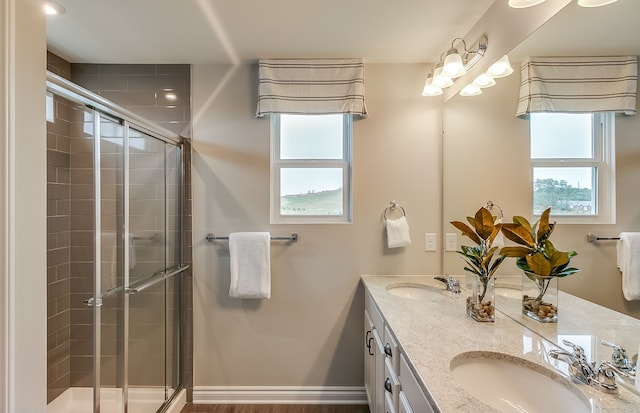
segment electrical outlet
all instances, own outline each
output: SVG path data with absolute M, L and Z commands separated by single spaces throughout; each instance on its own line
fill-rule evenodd
M 445 250 L 448 251 L 457 251 L 457 234 L 455 233 L 447 233 L 446 236 L 446 241 Z
M 434 233 L 425 233 L 425 251 L 436 251 L 436 234 Z

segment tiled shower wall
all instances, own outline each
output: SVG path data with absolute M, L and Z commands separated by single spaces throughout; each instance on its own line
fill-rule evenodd
M 47 298 L 48 318 L 47 345 L 48 367 L 47 371 L 48 387 L 48 401 L 52 400 L 69 387 L 70 383 L 70 157 L 69 124 L 70 109 L 69 102 L 56 96 L 54 100 L 54 122 L 47 122 L 47 274 Z M 67 79 L 71 76 L 70 64 L 49 52 L 48 57 L 48 70 Z
M 91 229 L 93 209 L 92 196 L 92 163 L 90 154 L 92 141 L 86 137 L 82 127 L 83 110 L 72 110 L 78 118 L 79 123 L 72 123 L 73 138 L 67 140 L 68 149 L 64 165 L 67 171 L 67 201 L 74 216 L 65 218 L 67 238 L 71 227 L 71 246 L 67 245 L 67 277 L 61 284 L 57 280 L 58 261 L 50 260 L 50 278 L 59 283 L 49 289 L 50 315 L 49 400 L 53 399 L 68 386 L 91 386 L 91 356 L 92 322 L 91 309 L 81 303 L 90 292 L 92 281 L 85 276 L 92 273 Z M 63 68 L 70 68 L 72 81 L 147 119 L 184 136 L 190 134 L 190 85 L 188 65 L 70 65 Z M 163 173 L 158 167 L 158 153 L 146 150 L 139 153 L 132 149 L 132 166 L 139 166 L 131 175 L 132 189 L 132 229 L 135 233 L 136 268 L 131 270 L 132 276 L 144 276 L 151 272 L 165 268 L 156 268 L 164 240 L 145 241 L 160 230 L 165 222 L 152 214 L 139 213 L 136 209 L 152 211 L 161 194 L 155 178 L 162 179 Z M 162 293 L 152 291 L 132 297 L 131 308 L 132 337 L 130 359 L 135 360 L 130 366 L 129 382 L 134 385 L 161 385 L 164 373 L 157 368 L 163 365 L 158 347 L 145 344 L 145 338 L 135 335 L 145 331 L 154 343 L 163 338 L 164 328 L 160 325 L 157 308 L 165 303 Z M 117 343 L 121 336 L 116 323 L 120 316 L 121 302 L 106 303 L 103 327 L 104 367 L 103 382 L 110 386 L 116 385 Z M 183 384 L 188 389 L 192 388 L 191 271 L 184 273 L 184 301 Z M 189 163 L 186 164 L 184 211 L 185 215 L 185 262 L 191 263 L 191 216 Z M 103 200 L 107 229 L 116 232 L 121 226 L 123 218 L 108 212 L 120 210 L 121 206 L 114 202 L 115 196 Z M 120 165 L 112 165 L 116 168 L 103 169 L 103 187 L 108 191 L 119 191 L 117 182 L 121 182 Z M 52 332 L 66 315 L 66 333 L 72 337 L 65 342 L 61 333 Z M 62 316 L 58 316 L 55 305 L 60 299 L 67 303 Z M 53 63 L 66 62 L 54 55 L 49 54 L 49 70 Z M 112 145 L 113 153 L 103 154 L 108 159 L 117 158 L 117 145 Z M 103 273 L 107 273 L 113 264 L 103 259 Z M 176 376 L 175 365 L 177 360 L 168 360 L 173 369 L 167 375 Z M 115 250 L 121 259 L 122 246 L 119 242 Z M 190 147 L 187 143 L 184 148 L 188 163 Z M 62 363 L 51 363 L 55 357 L 61 358 Z M 178 345 L 173 339 L 166 346 Z M 167 302 L 179 302 L 177 296 Z M 174 319 L 179 316 L 173 312 L 169 317 Z M 60 163 L 55 156 L 49 160 Z M 50 230 L 55 220 L 50 218 Z M 50 168 L 50 176 L 57 176 Z M 50 231 L 49 240 L 55 240 Z M 61 344 L 55 341 L 59 334 Z M 50 249 L 59 245 L 51 243 Z M 70 292 L 73 303 L 69 305 Z M 138 354 L 139 363 L 134 363 Z

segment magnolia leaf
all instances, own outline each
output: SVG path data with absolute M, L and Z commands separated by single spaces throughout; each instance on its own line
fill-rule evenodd
M 494 224 L 494 230 L 490 237 L 489 238 L 489 245 L 492 245 L 496 237 L 501 231 L 503 224 Z
M 559 251 L 555 251 L 551 256 L 550 265 L 554 268 L 558 267 L 565 266 L 569 263 L 569 257 L 567 253 Z
M 500 251 L 500 255 L 506 257 L 524 257 L 529 254 L 533 252 L 530 248 L 518 246 L 506 246 L 508 247 L 503 247 Z
M 521 216 L 514 216 L 513 219 L 513 223 L 517 224 L 525 228 L 528 232 L 532 233 L 531 229 L 532 229 L 531 225 L 527 219 Z
M 575 268 L 567 268 L 562 271 L 556 274 L 554 274 L 554 276 L 559 277 L 566 277 L 566 276 L 574 274 L 580 271 L 579 269 Z
M 493 234 L 494 230 L 494 219 L 491 213 L 486 209 L 486 208 L 482 207 L 476 212 L 475 216 L 474 221 L 476 233 L 484 240 L 488 238 Z
M 539 242 L 544 240 L 548 238 L 551 234 L 552 230 L 552 226 L 550 226 L 549 221 L 550 213 L 552 208 L 547 208 L 542 214 L 538 222 L 537 226 L 537 230 L 536 237 Z
M 524 227 L 519 224 L 507 223 L 504 223 L 501 230 L 505 237 L 514 242 L 518 244 L 528 246 L 533 248 L 535 244 L 535 241 L 532 234 Z
M 474 230 L 464 223 L 459 221 L 452 221 L 451 224 L 455 227 L 461 232 L 463 236 L 467 236 L 468 237 L 477 244 L 481 244 L 482 241 L 474 231 Z
M 550 276 L 552 268 L 551 264 L 542 253 L 537 253 L 525 257 L 527 263 L 532 272 L 538 275 L 545 276 Z
M 495 272 L 504 260 L 504 259 L 508 258 L 505 256 L 498 256 L 494 262 L 491 265 L 489 269 L 489 277 L 491 277 Z

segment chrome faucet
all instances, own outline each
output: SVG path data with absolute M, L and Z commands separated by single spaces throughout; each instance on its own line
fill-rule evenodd
M 572 353 L 562 350 L 551 350 L 547 353 L 550 357 L 568 364 L 571 377 L 582 383 L 595 386 L 607 393 L 615 393 L 618 388 L 615 377 L 614 371 L 609 362 L 603 361 L 596 367 L 594 362 L 590 362 L 586 357 L 582 347 L 564 339 L 563 344 L 572 348 Z
M 446 286 L 446 290 L 454 293 L 457 294 L 461 293 L 461 288 L 460 281 L 457 280 L 450 276 L 446 278 L 440 276 L 436 276 L 432 278 L 434 279 L 443 282 Z
M 634 355 L 631 359 L 627 356 L 626 351 L 623 347 L 605 340 L 601 340 L 601 344 L 614 348 L 613 349 L 611 360 L 608 365 L 616 372 L 618 376 L 627 381 L 632 385 L 635 383 L 637 370 L 637 360 L 638 354 Z

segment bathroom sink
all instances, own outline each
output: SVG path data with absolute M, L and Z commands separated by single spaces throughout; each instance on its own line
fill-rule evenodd
M 431 297 L 442 292 L 444 289 L 444 284 L 442 289 L 418 283 L 400 282 L 402 283 L 394 283 L 387 286 L 386 289 L 390 294 L 400 297 L 405 298 L 419 300 Z
M 497 352 L 474 351 L 458 354 L 450 361 L 450 370 L 455 381 L 469 393 L 476 398 L 502 412 L 532 413 L 537 412 L 558 412 L 587 413 L 591 412 L 591 407 L 587 398 L 567 379 L 555 372 L 524 359 Z

